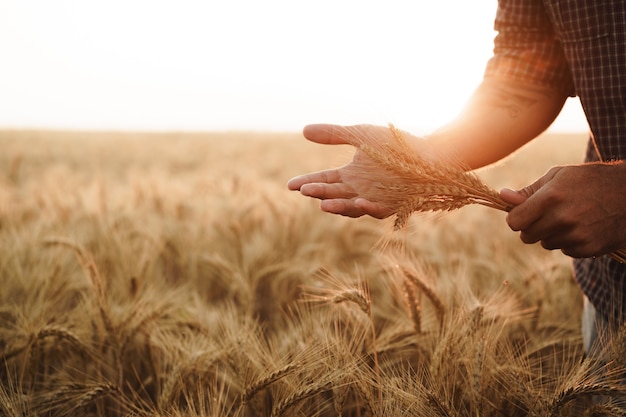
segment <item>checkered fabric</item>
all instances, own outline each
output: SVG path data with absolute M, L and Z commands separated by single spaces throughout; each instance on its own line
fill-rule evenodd
M 494 54 L 486 68 L 485 77 L 522 81 L 552 88 L 566 95 L 577 95 L 580 99 L 602 160 L 626 160 L 626 2 L 622 0 L 499 0 L 495 23 L 497 34 L 494 44 Z M 598 312 L 609 319 L 621 321 L 626 317 L 626 266 L 606 256 L 597 258 L 574 260 L 575 278 Z M 586 161 L 598 161 L 597 149 L 590 138 Z

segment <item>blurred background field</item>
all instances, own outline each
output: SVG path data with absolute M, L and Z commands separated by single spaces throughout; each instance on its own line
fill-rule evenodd
M 154 133 L 15 131 L 0 131 L 0 304 L 0 415 L 316 416 L 415 415 L 571 415 L 596 375 L 582 359 L 579 325 L 582 302 L 565 255 L 526 245 L 506 226 L 505 214 L 482 207 L 470 207 L 445 215 L 414 215 L 406 231 L 393 233 L 391 220 L 347 219 L 319 212 L 318 203 L 286 190 L 289 177 L 346 163 L 352 156 L 350 147 L 326 147 L 308 143 L 297 133 Z M 581 162 L 586 142 L 585 135 L 546 134 L 497 166 L 478 172 L 493 188 L 526 186 L 554 165 Z

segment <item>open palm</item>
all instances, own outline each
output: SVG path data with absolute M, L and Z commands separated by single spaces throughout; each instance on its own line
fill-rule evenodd
M 393 214 L 394 208 L 391 203 L 380 199 L 385 195 L 379 192 L 381 184 L 389 181 L 392 173 L 377 164 L 361 150 L 357 147 L 353 160 L 345 166 L 334 169 L 305 174 L 291 179 L 288 183 L 289 190 L 298 190 L 304 195 L 322 200 L 321 209 L 328 212 L 353 217 L 368 215 L 377 218 L 384 218 Z M 304 128 L 304 135 L 307 139 L 320 144 L 348 144 L 356 146 L 366 140 L 373 144 L 377 141 L 390 139 L 389 128 L 380 126 L 362 125 L 348 127 L 332 125 L 309 125 Z

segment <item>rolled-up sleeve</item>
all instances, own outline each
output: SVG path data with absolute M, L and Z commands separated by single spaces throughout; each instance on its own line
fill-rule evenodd
M 550 19 L 541 1 L 533 0 L 499 0 L 494 27 L 497 33 L 494 42 L 493 57 L 488 61 L 484 76 L 488 78 L 501 79 L 545 87 L 556 90 L 566 95 L 575 96 L 575 91 L 570 70 L 560 43 L 554 32 Z

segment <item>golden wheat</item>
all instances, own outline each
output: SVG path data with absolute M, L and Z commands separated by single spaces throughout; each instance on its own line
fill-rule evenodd
M 358 382 L 353 385 L 357 394 L 362 400 L 361 406 L 364 410 L 363 415 L 366 416 L 373 416 L 377 414 L 373 411 L 381 406 L 380 401 L 376 401 L 373 394 L 370 390 L 372 385 L 359 383 Z
M 219 135 L 198 137 L 109 135 L 86 139 L 85 133 L 17 133 L 4 141 L 0 132 L 0 327 L 0 414 L 113 417 L 252 417 L 263 415 L 346 417 L 547 415 L 554 410 L 566 416 L 576 399 L 601 393 L 616 401 L 620 395 L 618 381 L 590 371 L 584 363 L 579 333 L 580 295 L 565 260 L 547 251 L 522 245 L 495 221 L 471 210 L 459 210 L 435 222 L 421 221 L 400 248 L 388 247 L 388 254 L 371 249 L 386 232 L 372 219 L 349 220 L 320 213 L 317 206 L 284 192 L 284 179 L 327 162 L 323 149 L 303 144 L 300 137 L 262 140 Z M 619 402 L 580 410 L 587 415 L 624 412 Z M 494 238 L 475 240 L 476 230 Z M 618 345 L 608 354 L 619 355 L 623 348 Z M 508 291 L 500 290 L 505 276 Z
M 439 321 L 440 328 L 443 328 L 444 321 L 445 315 L 445 308 L 443 303 L 432 288 L 423 280 L 419 278 L 418 274 L 412 271 L 405 267 L 400 267 L 401 271 L 405 275 L 409 282 L 423 292 L 433 305 Z
M 626 411 L 622 408 L 616 405 L 608 403 L 609 404 L 594 404 L 587 408 L 582 416 L 583 417 L 621 417 L 626 416 Z
M 406 140 L 403 132 L 390 125 L 390 138 L 377 141 L 355 135 L 355 145 L 381 167 L 391 173 L 387 178 L 372 178 L 377 185 L 363 195 L 366 199 L 386 201 L 395 210 L 396 220 L 394 227 L 398 229 L 403 228 L 413 212 L 441 211 L 451 211 L 470 204 L 479 204 L 505 211 L 509 208 L 507 203 L 503 201 L 497 192 L 485 184 L 475 175 L 459 163 L 445 163 L 432 156 L 432 149 L 419 153 L 412 149 Z M 418 146 L 426 148 L 428 143 L 424 142 Z M 368 178 L 369 172 L 362 172 L 361 175 Z
M 242 405 L 246 405 L 251 398 L 258 392 L 266 388 L 270 385 L 289 374 L 293 372 L 300 366 L 296 363 L 290 363 L 262 377 L 246 388 L 243 394 L 241 399 Z
M 406 302 L 409 313 L 413 323 L 413 327 L 416 333 L 418 334 L 422 333 L 421 316 L 421 303 L 415 291 L 414 284 L 407 279 L 407 280 L 403 282 L 404 292 Z
M 322 392 L 329 391 L 332 387 L 331 382 L 321 382 L 317 381 L 296 391 L 279 401 L 272 410 L 271 417 L 277 417 L 284 416 L 289 409 L 297 404 Z
M 588 398 L 605 396 L 609 397 L 620 398 L 626 394 L 626 389 L 622 386 L 613 384 L 599 383 L 585 383 L 570 387 L 558 393 L 548 407 L 549 412 L 548 416 L 559 416 L 565 405 L 573 401 Z
M 366 314 L 370 317 L 371 311 L 370 302 L 365 294 L 360 290 L 355 288 L 345 290 L 337 294 L 332 298 L 332 302 L 338 304 L 344 302 L 351 302 L 355 304 Z
M 426 399 L 427 403 L 430 407 L 435 412 L 437 416 L 448 417 L 452 417 L 460 414 L 454 410 L 452 405 L 447 400 L 443 398 L 437 393 L 432 391 L 428 391 L 426 395 Z
M 343 383 L 338 386 L 333 387 L 333 404 L 334 410 L 337 416 L 342 416 L 345 403 L 349 388 L 347 384 Z

